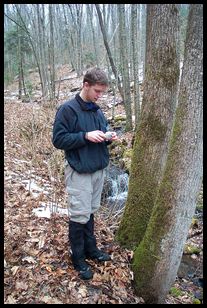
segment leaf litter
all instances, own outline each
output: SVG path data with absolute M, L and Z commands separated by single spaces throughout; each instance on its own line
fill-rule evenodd
M 5 104 L 5 143 L 6 147 L 5 158 L 5 218 L 4 281 L 5 285 L 4 298 L 4 303 L 29 304 L 97 304 L 111 304 L 144 303 L 143 299 L 134 295 L 131 283 L 130 257 L 131 252 L 118 246 L 113 240 L 114 235 L 107 222 L 98 214 L 96 218 L 96 230 L 98 246 L 111 253 L 112 261 L 99 264 L 94 261 L 89 261 L 94 273 L 93 279 L 89 281 L 83 281 L 79 278 L 78 274 L 73 268 L 70 257 L 70 249 L 68 241 L 68 219 L 64 183 L 59 174 L 59 164 L 56 160 L 53 147 L 51 143 L 51 131 L 55 110 L 50 110 L 46 107 L 42 107 L 42 114 L 50 111 L 50 127 L 45 128 L 44 136 L 39 138 L 31 131 L 31 136 L 23 132 L 35 115 L 38 119 L 40 109 L 32 108 L 30 104 L 13 102 Z M 41 209 L 48 212 L 48 216 L 35 215 Z

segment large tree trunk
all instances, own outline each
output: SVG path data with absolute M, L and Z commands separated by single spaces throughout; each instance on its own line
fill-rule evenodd
M 178 11 L 175 4 L 149 4 L 147 8 L 147 43 L 146 66 L 146 77 L 144 89 L 140 123 L 136 133 L 129 182 L 129 191 L 124 213 L 117 234 L 117 238 L 122 245 L 129 247 L 135 247 L 139 244 L 143 237 L 152 211 L 158 186 L 167 156 L 169 140 L 173 122 L 173 117 L 175 112 L 176 98 L 179 76 L 179 60 L 177 56 L 178 40 L 177 42 L 178 30 Z
M 146 303 L 155 304 L 163 303 L 164 299 L 175 280 L 176 276 L 181 260 L 184 244 L 185 244 L 192 218 L 195 211 L 197 194 L 201 185 L 202 173 L 202 150 L 203 128 L 202 122 L 203 116 L 203 96 L 202 92 L 203 88 L 202 74 L 203 56 L 202 46 L 203 34 L 203 9 L 201 4 L 193 4 L 190 8 L 184 58 L 184 62 L 179 95 L 177 111 L 165 171 L 159 189 L 151 218 L 143 240 L 134 253 L 133 268 L 135 275 L 135 288 L 138 294 L 144 298 Z

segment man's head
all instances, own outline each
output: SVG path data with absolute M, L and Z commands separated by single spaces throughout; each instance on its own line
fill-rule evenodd
M 103 94 L 107 89 L 109 85 L 108 79 L 106 74 L 105 73 L 105 72 L 98 68 L 94 68 L 92 69 L 87 71 L 83 79 L 83 88 L 81 92 L 82 95 L 81 95 L 84 100 L 86 101 L 90 101 L 94 102 L 98 100 L 98 98 L 102 96 Z

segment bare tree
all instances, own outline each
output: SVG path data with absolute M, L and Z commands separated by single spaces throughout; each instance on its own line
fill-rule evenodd
M 102 15 L 100 9 L 99 4 L 95 4 L 98 16 L 101 29 L 103 37 L 105 48 L 106 48 L 109 59 L 113 73 L 117 82 L 118 88 L 120 93 L 123 99 L 123 92 L 122 90 L 120 78 L 119 78 L 116 66 L 115 66 L 114 62 L 109 45 L 107 39 L 107 37 L 103 21 Z
M 121 63 L 122 73 L 123 93 L 125 111 L 126 113 L 126 125 L 125 130 L 127 131 L 132 130 L 132 122 L 131 97 L 130 90 L 129 69 L 129 64 L 127 50 L 127 38 L 126 31 L 125 10 L 125 5 L 123 4 L 117 4 L 118 8 L 119 26 L 119 33 L 120 53 Z
M 93 10 L 94 8 L 92 4 L 88 4 L 87 7 L 87 12 L 89 16 L 89 21 L 91 29 L 93 41 L 94 51 L 95 58 L 95 62 L 98 67 L 99 64 L 98 55 L 98 51 L 96 39 L 96 35 L 95 30 L 93 24 Z
M 83 8 L 83 4 L 77 4 L 71 5 L 73 4 L 68 4 L 70 10 L 73 23 L 74 23 L 73 28 L 75 30 L 74 37 L 75 44 L 75 49 L 73 52 L 75 51 L 77 55 L 76 60 L 76 67 L 77 75 L 78 77 L 82 75 L 83 68 L 82 59 L 82 20 Z
M 64 4 L 62 4 L 64 20 L 64 24 L 66 45 L 68 53 L 67 62 L 70 63 L 71 66 L 74 71 L 75 69 L 75 55 L 74 51 L 75 49 L 74 42 L 72 34 L 72 32 L 69 25 L 73 23 L 69 23 L 66 11 L 66 8 Z
M 50 39 L 48 48 L 49 52 L 49 59 L 50 77 L 50 99 L 54 99 L 55 97 L 55 67 L 54 42 L 54 28 L 53 24 L 54 20 L 53 9 L 53 5 L 51 4 L 49 4 L 49 15 L 50 33 Z
M 139 43 L 138 30 L 139 21 L 138 14 L 138 5 L 136 4 L 132 4 L 131 7 L 131 34 L 132 54 L 132 58 L 133 84 L 133 96 L 134 104 L 135 124 L 136 129 L 137 128 L 139 121 L 140 113 L 140 109 L 139 88 L 139 48 L 138 41 Z
M 148 5 L 144 4 L 140 4 L 141 8 L 140 9 L 140 41 L 139 39 L 140 45 L 140 61 L 139 61 L 142 67 L 143 80 L 145 77 L 145 56 L 146 52 L 145 48 L 146 44 L 146 6 Z

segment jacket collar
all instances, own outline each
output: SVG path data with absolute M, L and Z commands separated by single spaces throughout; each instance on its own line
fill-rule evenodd
M 80 105 L 82 110 L 87 111 L 92 111 L 94 112 L 98 110 L 99 109 L 101 108 L 95 103 L 93 102 L 86 102 L 81 98 L 79 94 L 76 94 L 75 99 L 76 97 L 76 99 Z

